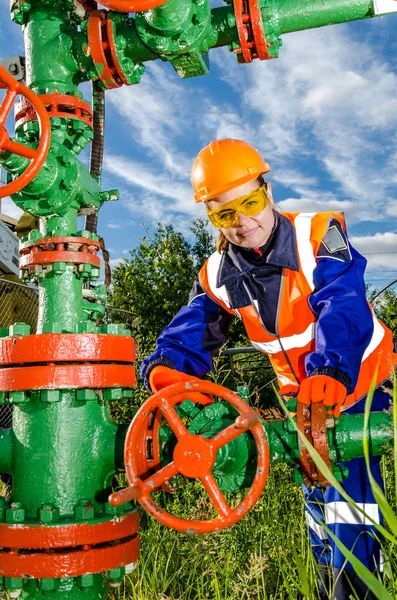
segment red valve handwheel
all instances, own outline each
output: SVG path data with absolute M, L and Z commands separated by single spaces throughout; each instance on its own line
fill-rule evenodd
M 50 121 L 48 114 L 44 105 L 36 94 L 20 82 L 15 80 L 3 67 L 0 67 L 0 89 L 8 89 L 0 106 L 0 153 L 3 151 L 8 151 L 26 158 L 31 159 L 31 163 L 19 177 L 10 183 L 0 188 L 0 198 L 14 194 L 27 185 L 36 175 L 44 163 L 47 156 L 50 145 L 51 134 Z M 19 93 L 28 100 L 34 109 L 38 118 L 40 130 L 40 135 L 38 147 L 34 149 L 17 142 L 11 140 L 5 127 L 6 121 L 9 115 L 15 99 Z
M 166 0 L 100 0 L 99 3 L 104 6 L 113 11 L 126 13 L 133 12 L 142 12 L 159 6 L 165 4 Z
M 151 515 L 165 525 L 181 532 L 205 533 L 225 528 L 242 519 L 256 503 L 265 487 L 270 463 L 268 446 L 264 429 L 259 421 L 256 413 L 236 394 L 217 384 L 192 378 L 191 381 L 174 384 L 155 393 L 138 411 L 131 424 L 126 437 L 125 448 L 125 467 L 130 487 L 112 494 L 109 499 L 110 503 L 116 506 L 136 498 Z M 233 509 L 228 505 L 212 473 L 216 458 L 216 451 L 248 430 L 252 431 L 257 451 L 257 469 L 253 483 L 247 495 L 237 508 Z M 160 488 L 177 474 L 200 479 L 218 513 L 218 517 L 202 521 L 185 520 L 168 513 L 151 499 L 150 494 Z M 174 408 L 181 400 L 181 395 L 194 401 L 196 392 L 218 396 L 232 405 L 240 414 L 235 423 L 209 439 L 203 436 L 190 434 Z M 144 478 L 140 468 L 138 448 L 142 448 L 142 440 L 149 415 L 159 409 L 178 440 L 174 450 L 173 461 L 148 478 Z

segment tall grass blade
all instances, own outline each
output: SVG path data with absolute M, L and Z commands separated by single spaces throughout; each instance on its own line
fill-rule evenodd
M 297 568 L 300 581 L 300 585 L 303 595 L 305 599 L 309 599 L 311 596 L 310 586 L 307 571 L 303 561 L 294 548 L 293 553 L 294 560 Z
M 366 567 L 361 562 L 330 530 L 323 522 L 322 525 L 341 552 L 351 564 L 358 575 L 367 586 L 375 595 L 378 600 L 393 600 L 392 596 L 389 593 L 384 586 L 370 570 Z
M 387 500 L 381 488 L 374 478 L 371 472 L 370 465 L 369 444 L 368 440 L 369 422 L 372 402 L 375 389 L 375 383 L 376 379 L 375 378 L 368 393 L 366 400 L 364 414 L 364 426 L 363 447 L 368 476 L 374 497 L 384 517 L 387 524 L 394 535 L 394 542 L 397 538 L 397 518 Z

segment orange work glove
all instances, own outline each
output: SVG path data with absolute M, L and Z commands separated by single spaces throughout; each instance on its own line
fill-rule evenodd
M 197 378 L 187 374 L 165 366 L 158 365 L 151 370 L 149 374 L 149 384 L 152 391 L 156 392 L 163 388 L 173 384 L 185 381 L 190 381 Z
M 340 415 L 341 408 L 347 396 L 347 389 L 343 384 L 330 376 L 322 375 L 317 375 L 312 377 L 307 378 L 302 381 L 298 395 L 298 402 L 308 405 L 312 403 L 322 402 L 328 407 L 335 408 L 331 411 L 329 411 L 337 417 Z

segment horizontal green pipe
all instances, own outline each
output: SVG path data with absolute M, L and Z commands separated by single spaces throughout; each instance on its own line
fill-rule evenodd
M 363 448 L 364 418 L 364 414 L 356 414 L 342 416 L 337 423 L 334 432 L 329 432 L 329 438 L 333 439 L 337 452 L 337 461 L 348 461 L 354 458 L 364 456 Z M 379 456 L 384 454 L 392 449 L 393 441 L 393 435 L 392 416 L 390 412 L 374 412 L 370 415 L 368 427 L 366 433 L 369 449 L 370 456 Z
M 267 0 L 262 11 L 266 14 L 269 9 L 269 15 L 277 13 L 280 30 L 279 34 L 283 34 L 303 30 L 367 18 L 374 16 L 373 2 L 370 0 L 279 0 L 276 7 L 273 0 Z
M 12 429 L 10 428 L 8 429 L 0 430 L 0 473 L 11 473 L 12 455 Z

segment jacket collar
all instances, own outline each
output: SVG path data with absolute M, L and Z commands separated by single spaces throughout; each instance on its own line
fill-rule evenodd
M 293 224 L 286 217 L 277 212 L 277 224 L 268 243 L 261 248 L 263 254 L 261 257 L 252 250 L 242 248 L 230 243 L 226 251 L 223 256 L 218 273 L 217 287 L 224 285 L 230 278 L 235 277 L 259 267 L 259 268 L 266 265 L 290 269 L 295 271 L 299 271 L 299 265 L 297 253 L 296 238 L 296 234 Z

